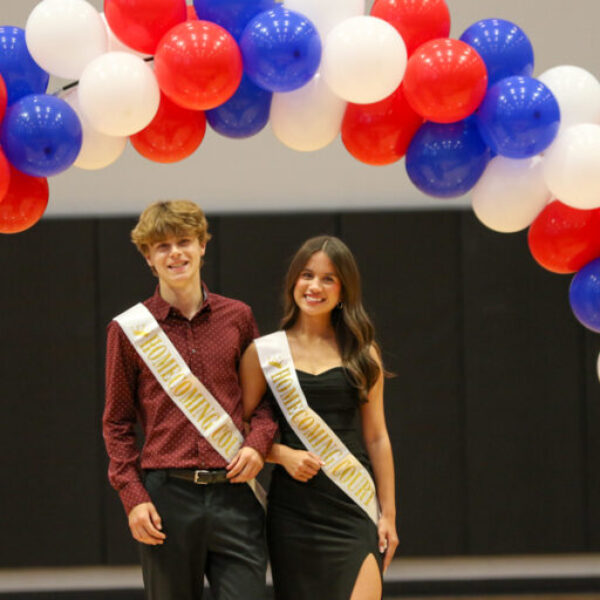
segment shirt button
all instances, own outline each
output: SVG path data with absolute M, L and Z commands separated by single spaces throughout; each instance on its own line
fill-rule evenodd
M 192 353 L 196 353 L 196 349 L 192 349 L 191 351 Z

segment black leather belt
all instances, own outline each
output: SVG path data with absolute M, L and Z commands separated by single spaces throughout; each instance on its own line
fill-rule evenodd
M 222 483 L 228 481 L 227 476 L 228 471 L 226 469 L 206 470 L 167 469 L 166 471 L 168 476 L 171 477 L 186 480 L 198 485 L 207 485 L 215 483 Z

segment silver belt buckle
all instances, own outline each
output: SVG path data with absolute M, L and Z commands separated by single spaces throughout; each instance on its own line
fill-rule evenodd
M 200 477 L 206 475 L 210 474 L 210 471 L 206 470 L 198 470 L 194 471 L 194 477 L 193 482 L 198 485 L 208 485 L 209 481 L 204 481 L 200 480 Z

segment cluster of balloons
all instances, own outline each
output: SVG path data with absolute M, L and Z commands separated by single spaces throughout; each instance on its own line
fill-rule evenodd
M 545 268 L 558 273 L 576 273 L 570 293 L 574 313 L 585 326 L 600 332 L 600 131 L 600 83 L 592 74 L 576 66 L 560 65 L 534 78 L 534 50 L 520 26 L 502 19 L 484 19 L 472 25 L 457 39 L 450 38 L 450 15 L 445 0 L 375 0 L 369 15 L 365 14 L 365 0 L 194 0 L 191 7 L 183 0 L 106 0 L 101 14 L 85 0 L 42 0 L 30 14 L 25 29 L 0 26 L 0 233 L 23 231 L 40 219 L 48 200 L 47 178 L 72 166 L 98 170 L 119 158 L 129 140 L 141 155 L 156 162 L 174 162 L 189 156 L 201 145 L 207 124 L 220 135 L 238 139 L 255 135 L 270 121 L 274 135 L 286 146 L 301 151 L 316 151 L 340 136 L 345 147 L 354 158 L 369 165 L 389 165 L 406 156 L 405 165 L 410 180 L 424 193 L 441 199 L 472 192 L 473 210 L 483 224 L 501 233 L 528 229 L 531 254 Z M 47 95 L 48 73 L 78 82 L 57 95 Z
M 375 103 L 393 94 L 401 84 L 407 60 L 405 42 L 396 27 L 383 19 L 365 14 L 365 0 L 288 0 L 195 0 L 191 7 L 183 0 L 105 0 L 102 14 L 85 0 L 41 0 L 29 16 L 25 28 L 0 26 L 0 60 L 2 125 L 0 135 L 0 233 L 22 232 L 40 219 L 48 200 L 46 179 L 73 166 L 85 169 L 101 169 L 118 159 L 129 140 L 138 153 L 155 162 L 175 162 L 192 154 L 203 141 L 207 123 L 221 135 L 239 139 L 257 134 L 270 120 L 276 136 L 288 146 L 302 151 L 316 150 L 331 142 L 339 133 L 348 102 Z M 46 94 L 49 74 L 76 81 L 76 85 L 55 94 Z M 363 134 L 365 126 L 358 127 L 359 115 L 346 127 L 350 145 Z M 424 28 L 412 25 L 421 36 Z

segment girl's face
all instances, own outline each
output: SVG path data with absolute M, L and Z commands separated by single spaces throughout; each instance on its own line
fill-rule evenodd
M 314 316 L 330 313 L 341 300 L 341 282 L 335 267 L 327 255 L 321 250 L 312 255 L 300 273 L 293 290 L 293 297 L 300 311 L 307 315 Z

